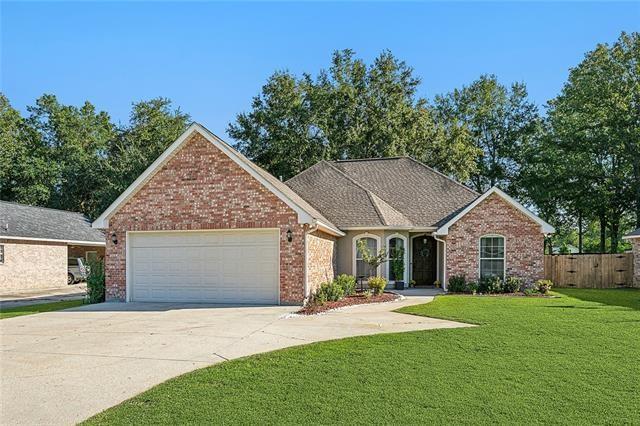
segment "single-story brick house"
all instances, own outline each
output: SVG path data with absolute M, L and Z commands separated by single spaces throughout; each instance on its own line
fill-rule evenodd
M 633 285 L 636 287 L 640 287 L 640 227 L 634 231 L 624 236 L 623 239 L 629 240 L 632 246 L 634 275 L 633 276 Z
M 453 275 L 464 274 L 469 278 L 490 274 L 519 276 L 528 281 L 543 278 L 543 237 L 554 229 L 496 187 L 481 195 L 410 157 L 330 162 L 322 161 L 286 182 L 282 182 L 249 160 L 199 124 L 192 124 L 92 225 L 107 231 L 106 270 L 107 300 L 205 302 L 261 304 L 300 304 L 321 284 L 340 273 L 371 275 L 356 248 L 356 242 L 362 238 L 374 250 L 384 247 L 405 248 L 405 281 L 415 280 L 418 285 L 430 285 L 437 279 L 444 283 Z M 395 280 L 387 265 L 382 265 L 376 273 Z
M 0 293 L 11 293 L 16 291 L 55 288 L 66 286 L 70 280 L 69 271 L 69 259 L 81 258 L 87 260 L 94 257 L 103 258 L 105 253 L 105 240 L 103 232 L 91 227 L 91 220 L 79 213 L 32 206 L 10 202 L 0 201 Z

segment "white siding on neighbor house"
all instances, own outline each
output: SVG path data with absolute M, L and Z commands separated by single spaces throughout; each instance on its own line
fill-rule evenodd
M 0 264 L 0 293 L 7 293 L 25 290 L 30 290 L 67 287 L 67 246 L 63 243 L 34 242 L 18 240 L 6 240 L 0 239 L 0 245 L 4 245 L 4 263 Z
M 129 249 L 128 266 L 130 282 L 128 290 L 131 301 L 260 304 L 277 304 L 279 299 L 279 230 L 255 230 L 192 231 L 188 232 L 145 232 L 128 234 Z

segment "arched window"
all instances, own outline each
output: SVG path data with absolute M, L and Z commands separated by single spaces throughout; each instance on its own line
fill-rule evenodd
M 406 237 L 399 234 L 395 234 L 387 237 L 388 259 L 388 277 L 389 281 L 405 281 L 407 270 L 406 262 L 407 256 Z M 396 277 L 395 271 L 394 271 L 392 259 L 394 259 L 396 255 L 401 255 L 404 266 L 404 271 L 402 276 Z
M 379 275 L 379 272 L 368 264 L 363 259 L 362 254 L 358 248 L 358 241 L 363 240 L 365 241 L 370 253 L 376 255 L 379 249 L 379 237 L 370 235 L 365 236 L 358 236 L 354 238 L 354 273 L 356 277 L 362 277 L 366 278 Z
M 504 279 L 506 266 L 505 261 L 505 239 L 503 236 L 495 235 L 488 235 L 480 238 L 480 279 L 493 276 L 497 276 Z

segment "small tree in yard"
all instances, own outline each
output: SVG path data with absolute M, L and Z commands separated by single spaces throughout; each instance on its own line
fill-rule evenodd
M 357 243 L 357 250 L 361 253 L 363 261 L 369 265 L 373 270 L 377 271 L 377 268 L 383 263 L 387 261 L 387 252 L 384 246 L 379 250 L 377 254 L 373 253 L 369 248 L 364 240 L 360 239 Z
M 105 298 L 105 283 L 104 264 L 102 260 L 93 260 L 89 262 L 89 272 L 87 278 L 87 302 L 91 304 L 104 302 Z

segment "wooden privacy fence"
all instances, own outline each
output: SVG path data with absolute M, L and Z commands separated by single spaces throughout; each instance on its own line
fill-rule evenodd
M 545 278 L 552 280 L 555 286 L 560 287 L 593 288 L 613 288 L 633 285 L 633 254 L 628 252 L 623 254 L 580 254 L 558 255 L 545 255 Z

